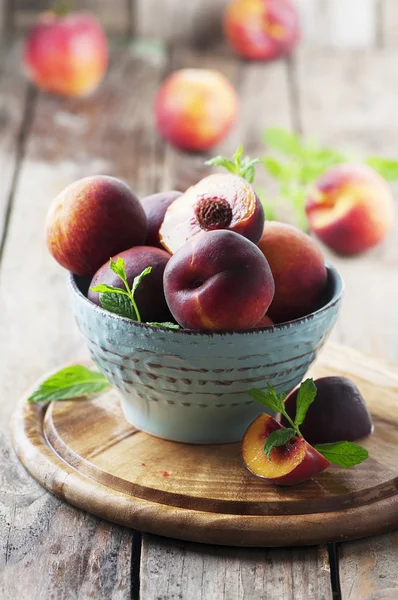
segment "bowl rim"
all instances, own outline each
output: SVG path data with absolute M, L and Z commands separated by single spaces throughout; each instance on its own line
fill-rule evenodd
M 302 317 L 263 328 L 255 328 L 236 330 L 220 330 L 214 331 L 210 330 L 174 329 L 164 327 L 154 326 L 144 322 L 135 321 L 108 311 L 90 301 L 80 290 L 76 282 L 76 275 L 69 271 L 68 278 L 69 287 L 73 294 L 77 296 L 79 300 L 86 304 L 90 309 L 100 315 L 124 324 L 133 329 L 141 329 L 156 333 L 171 335 L 185 335 L 203 337 L 222 337 L 234 335 L 235 336 L 240 335 L 269 333 L 273 331 L 282 331 L 293 326 L 309 322 L 319 315 L 327 311 L 340 302 L 345 290 L 345 284 L 343 279 L 337 269 L 327 262 L 324 262 L 329 276 L 332 275 L 335 280 L 335 290 L 333 295 L 327 303 L 311 313 Z

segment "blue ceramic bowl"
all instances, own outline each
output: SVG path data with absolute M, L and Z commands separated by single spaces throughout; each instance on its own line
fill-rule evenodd
M 108 312 L 89 301 L 86 297 L 89 283 L 86 279 L 70 275 L 70 287 L 75 317 L 92 356 L 103 373 L 120 390 L 122 407 L 126 418 L 133 426 L 148 433 L 170 440 L 189 443 L 221 443 L 239 441 L 250 423 L 264 410 L 247 395 L 246 390 L 253 388 L 266 388 L 268 383 L 281 392 L 288 393 L 300 382 L 330 333 L 338 317 L 343 293 L 343 282 L 337 271 L 328 265 L 328 283 L 325 297 L 320 308 L 308 316 L 269 328 L 235 332 L 218 333 L 163 329 L 132 321 Z

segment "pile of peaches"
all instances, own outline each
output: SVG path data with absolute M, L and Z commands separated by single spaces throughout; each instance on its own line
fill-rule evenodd
M 112 177 L 96 176 L 84 178 L 68 186 L 52 203 L 47 217 L 46 238 L 49 251 L 59 263 L 74 274 L 91 278 L 90 289 L 101 284 L 123 289 L 124 283 L 110 267 L 109 258 L 123 258 L 129 286 L 148 267 L 152 267 L 150 274 L 143 278 L 136 292 L 136 301 L 142 322 L 176 322 L 180 327 L 198 330 L 238 330 L 264 327 L 302 317 L 317 309 L 322 304 L 327 278 L 327 272 L 321 251 L 310 237 L 288 224 L 265 221 L 263 208 L 252 185 L 240 176 L 229 173 L 207 176 L 183 193 L 173 191 L 159 193 L 139 199 L 124 182 Z M 100 306 L 100 294 L 91 289 L 88 298 Z

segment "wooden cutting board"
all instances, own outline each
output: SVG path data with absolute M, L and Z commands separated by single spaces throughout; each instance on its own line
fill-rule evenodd
M 398 525 L 398 367 L 383 363 L 342 346 L 328 344 L 312 369 L 312 376 L 343 375 L 355 381 L 363 393 L 374 419 L 375 433 L 362 443 L 370 451 L 370 460 L 349 470 L 333 467 L 313 480 L 294 487 L 274 487 L 248 473 L 241 461 L 239 444 L 200 446 L 186 445 L 157 439 L 134 429 L 123 418 L 115 390 L 93 400 L 50 404 L 42 407 L 28 404 L 23 397 L 13 419 L 13 443 L 18 456 L 29 472 L 47 489 L 73 505 L 111 521 L 154 534 L 207 543 L 247 546 L 273 546 L 306 545 L 364 537 L 390 530 Z

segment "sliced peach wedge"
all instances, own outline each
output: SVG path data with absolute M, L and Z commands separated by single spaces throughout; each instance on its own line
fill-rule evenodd
M 220 229 L 228 229 L 245 237 L 256 244 L 259 242 L 264 228 L 264 212 L 260 201 L 251 184 L 240 176 L 230 173 L 220 173 L 211 175 L 203 179 L 189 189 L 172 203 L 167 210 L 162 224 L 159 231 L 160 242 L 172 254 L 194 237 L 205 231 L 212 231 Z
M 247 429 L 242 442 L 242 458 L 249 471 L 255 475 L 264 479 L 273 484 L 280 485 L 292 485 L 300 483 L 316 476 L 330 466 L 330 462 L 301 437 L 293 436 L 283 445 L 271 449 L 269 459 L 264 451 L 264 445 L 268 437 L 277 430 L 285 429 L 275 419 L 264 413 L 257 418 Z

